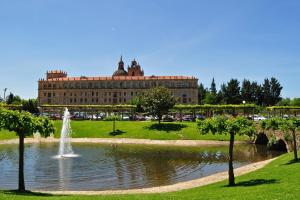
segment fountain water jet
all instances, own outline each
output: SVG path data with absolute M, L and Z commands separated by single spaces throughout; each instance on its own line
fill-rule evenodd
M 57 156 L 58 158 L 71 157 L 78 157 L 78 155 L 74 154 L 72 148 L 70 139 L 71 137 L 72 132 L 70 122 L 71 122 L 70 117 L 71 117 L 70 113 L 66 107 L 64 112 L 63 119 L 63 124 L 61 132 L 60 142 L 58 156 Z

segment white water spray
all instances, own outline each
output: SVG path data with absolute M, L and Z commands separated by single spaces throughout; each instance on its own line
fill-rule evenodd
M 71 117 L 70 113 L 66 107 L 65 109 L 63 119 L 63 124 L 61 132 L 60 143 L 59 148 L 58 157 L 76 157 L 79 155 L 74 154 L 72 148 L 70 139 L 71 137 L 72 132 L 70 122 L 71 122 L 70 117 Z

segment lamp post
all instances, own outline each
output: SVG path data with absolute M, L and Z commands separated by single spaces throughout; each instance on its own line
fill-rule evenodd
M 245 107 L 246 101 L 244 99 L 242 102 L 244 106 L 243 105 L 244 116 L 245 118 Z

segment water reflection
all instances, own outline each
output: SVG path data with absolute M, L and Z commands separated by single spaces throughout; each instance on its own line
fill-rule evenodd
M 51 159 L 57 152 L 58 144 L 34 144 L 25 146 L 25 161 L 26 183 L 28 189 L 61 190 L 92 190 L 123 189 L 147 187 L 166 185 L 189 180 L 209 175 L 218 172 L 227 170 L 228 146 L 192 147 L 162 147 L 135 145 L 125 145 L 117 146 L 93 144 L 77 144 L 73 145 L 74 150 L 83 156 L 75 158 Z M 0 173 L 0 189 L 14 189 L 17 185 L 17 167 L 18 162 L 17 145 L 2 145 L 0 148 L 0 170 L 6 173 Z M 269 151 L 264 147 L 252 145 L 236 145 L 234 153 L 234 167 L 271 158 L 278 155 L 278 152 L 273 152 Z

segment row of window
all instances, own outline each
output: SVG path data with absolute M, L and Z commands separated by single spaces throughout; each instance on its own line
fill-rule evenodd
M 91 91 L 93 92 L 81 92 L 77 93 L 69 92 L 64 92 L 63 95 L 64 97 L 71 96 L 71 97 L 74 96 L 96 96 L 96 97 L 100 96 L 101 93 L 99 92 L 95 92 Z M 138 94 L 138 92 L 129 92 L 131 93 L 123 92 L 105 92 L 103 93 L 105 97 L 108 96 L 113 96 L 115 97 L 120 96 L 118 97 L 124 96 L 124 97 L 128 95 L 133 96 Z M 57 94 L 54 92 L 44 92 L 44 97 L 51 97 L 60 96 L 59 93 Z M 143 92 L 142 93 L 143 95 Z
M 163 82 L 157 81 L 159 82 L 149 81 L 140 81 L 124 82 L 120 82 L 112 81 L 110 82 L 104 81 L 100 82 L 93 82 L 95 83 L 89 82 L 90 83 L 84 82 L 77 82 L 61 83 L 59 84 L 55 83 L 51 84 L 51 83 L 46 84 L 48 83 L 43 84 L 43 88 L 46 89 L 85 89 L 90 88 L 88 89 L 105 88 L 149 88 L 151 87 L 162 86 L 174 88 L 188 88 L 195 87 L 195 82 L 194 84 L 190 81 L 181 81 Z
M 101 103 L 101 100 L 98 98 L 91 98 L 89 101 L 88 98 L 67 98 L 63 99 L 63 101 L 64 104 L 71 103 L 90 103 L 94 104 L 97 103 Z M 118 97 L 113 96 L 115 97 L 111 98 L 103 98 L 103 103 L 127 103 L 127 102 L 126 98 Z M 191 103 L 192 101 L 192 99 L 187 97 L 187 95 L 183 94 L 182 97 L 178 98 L 177 101 L 181 103 Z M 51 98 L 48 98 L 47 103 L 51 104 Z

